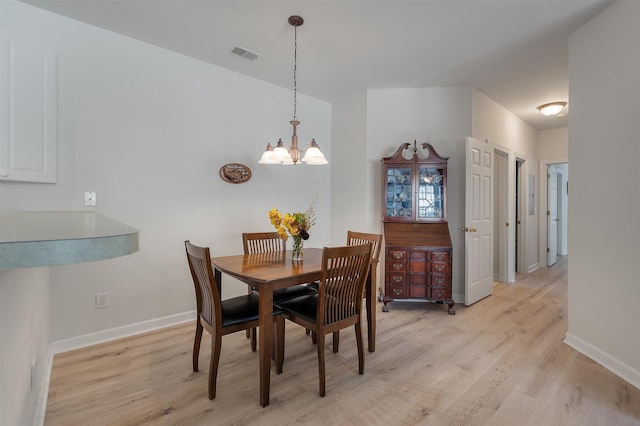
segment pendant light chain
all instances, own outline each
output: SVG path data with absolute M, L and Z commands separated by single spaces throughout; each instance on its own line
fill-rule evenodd
M 297 122 L 297 113 L 296 115 L 297 109 L 297 26 L 299 25 L 294 25 L 294 67 L 293 71 L 294 93 L 294 103 L 293 120 Z
M 307 148 L 299 149 L 298 142 L 297 128 L 300 124 L 297 118 L 297 27 L 303 25 L 304 21 L 302 17 L 297 15 L 291 15 L 288 20 L 289 24 L 294 27 L 294 51 L 293 82 L 293 118 L 290 122 L 293 128 L 291 139 L 291 145 L 288 149 L 284 146 L 284 142 L 279 138 L 275 147 L 268 143 L 266 149 L 258 162 L 260 164 L 272 164 L 293 165 L 297 164 L 324 165 L 328 163 L 323 153 L 320 151 L 319 146 L 313 138 Z

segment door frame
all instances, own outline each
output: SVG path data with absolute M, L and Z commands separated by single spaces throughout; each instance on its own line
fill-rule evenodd
M 562 179 L 562 175 L 558 175 L 557 167 L 554 163 L 546 168 L 547 204 L 546 220 L 547 240 L 547 245 L 545 263 L 546 268 L 553 266 L 557 263 L 558 249 L 558 238 L 559 234 L 558 229 L 558 198 L 561 194 L 562 187 L 558 183 L 558 178 Z M 555 213 L 553 210 L 555 205 Z M 552 194 L 551 190 L 555 191 Z
M 494 150 L 494 164 L 497 164 L 493 171 L 499 171 L 494 176 L 496 187 L 499 192 L 494 194 L 495 200 L 496 211 L 494 211 L 494 228 L 495 232 L 494 239 L 496 246 L 493 251 L 498 255 L 494 262 L 497 260 L 497 271 L 494 270 L 494 280 L 500 282 L 509 282 L 508 265 L 511 257 L 509 239 L 509 228 L 504 225 L 509 222 L 509 200 L 510 196 L 509 185 L 509 165 L 510 154 L 497 147 Z
M 519 185 L 518 192 L 520 195 L 518 199 L 518 209 L 519 217 L 514 217 L 514 224 L 519 227 L 518 239 L 516 241 L 515 228 L 513 237 L 514 241 L 514 248 L 517 243 L 517 263 L 519 267 L 516 271 L 515 263 L 513 264 L 513 281 L 515 281 L 515 274 L 529 272 L 526 263 L 526 249 L 527 237 L 526 233 L 528 221 L 527 201 L 529 194 L 527 193 L 528 189 L 527 156 L 518 152 L 514 153 L 515 160 L 513 164 L 514 172 L 519 174 L 518 179 Z M 512 256 L 515 262 L 515 252 Z M 518 168 L 518 162 L 520 165 Z
M 545 267 L 546 263 L 547 235 L 547 221 L 546 212 L 548 208 L 547 179 L 547 167 L 554 164 L 569 163 L 568 157 L 553 159 L 539 161 L 539 174 L 540 178 L 537 187 L 539 195 L 538 216 L 538 234 L 540 243 L 538 247 L 539 251 L 538 256 L 538 262 L 533 269 L 531 267 L 528 269 L 533 270 L 538 269 L 541 265 Z
M 519 264 L 524 265 L 526 241 L 525 233 L 521 232 L 520 238 L 516 241 L 515 227 L 517 223 L 515 203 L 515 175 L 518 171 L 516 166 L 516 162 L 521 162 L 520 173 L 520 194 L 526 194 L 526 168 L 527 156 L 504 146 L 494 143 L 494 153 L 498 152 L 506 157 L 506 175 L 500 177 L 506 179 L 506 196 L 500 197 L 498 205 L 499 213 L 494 211 L 494 220 L 501 216 L 509 226 L 498 222 L 499 238 L 500 244 L 505 244 L 504 250 L 500 247 L 499 252 L 505 255 L 498 260 L 498 277 L 500 282 L 515 283 L 515 257 L 516 253 L 515 248 L 516 243 L 518 244 Z M 519 200 L 521 213 L 526 206 L 526 196 L 521 196 Z M 526 215 L 522 214 L 520 230 L 526 230 Z

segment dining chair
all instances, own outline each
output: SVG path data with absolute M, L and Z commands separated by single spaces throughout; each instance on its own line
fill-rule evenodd
M 244 254 L 250 254 L 276 252 L 284 254 L 286 250 L 286 241 L 282 240 L 277 232 L 254 232 L 252 233 L 242 233 L 242 237 Z M 316 289 L 304 284 L 293 286 L 273 291 L 273 303 L 300 296 L 315 293 Z M 251 348 L 255 352 L 257 345 L 255 329 L 247 330 L 247 338 L 251 338 Z M 249 288 L 249 294 L 258 294 L 258 288 Z
M 371 243 L 372 248 L 370 272 L 367 279 L 367 284 L 371 284 L 371 290 L 370 294 L 364 294 L 363 297 L 375 297 L 375 289 L 373 286 L 377 285 L 377 266 L 379 262 L 379 256 L 381 249 L 383 234 L 366 233 L 347 230 L 347 245 L 355 245 Z M 369 307 L 367 304 L 367 321 L 368 327 L 372 328 L 372 335 L 375 335 L 375 325 L 374 313 L 369 311 Z M 340 332 L 336 331 L 333 335 L 333 339 L 332 348 L 334 353 L 337 353 L 339 349 L 339 338 Z M 369 351 L 373 352 L 375 349 L 373 341 L 369 341 Z M 312 342 L 316 344 L 316 336 L 312 334 Z
M 323 249 L 321 277 L 317 293 L 302 296 L 280 302 L 276 305 L 282 310 L 285 318 L 310 330 L 317 336 L 317 348 L 319 372 L 319 393 L 321 397 L 325 396 L 325 357 L 324 343 L 326 334 L 330 334 L 353 325 L 355 330 L 358 355 L 359 374 L 364 374 L 364 353 L 361 324 L 363 291 L 370 268 L 372 244 L 367 244 L 328 248 Z
M 258 296 L 253 294 L 221 300 L 219 284 L 215 279 L 211 262 L 210 248 L 206 247 L 200 247 L 192 244 L 187 240 L 185 246 L 188 262 L 195 288 L 197 308 L 197 318 L 192 360 L 194 373 L 198 371 L 199 355 L 203 329 L 207 330 L 211 336 L 211 352 L 208 383 L 208 396 L 210 400 L 215 399 L 218 368 L 220 357 L 222 336 L 236 332 L 257 327 L 259 319 L 259 311 Z M 274 307 L 273 317 L 276 324 L 275 330 L 276 340 L 275 350 L 276 370 L 278 374 L 282 373 L 284 341 L 284 319 L 280 310 Z
M 381 248 L 383 235 L 379 234 L 365 233 L 348 230 L 347 235 L 347 246 L 371 243 L 372 246 L 370 272 L 367 278 L 367 284 L 370 284 L 370 293 L 362 296 L 366 298 L 371 297 L 375 297 L 375 287 L 377 284 L 377 267 L 379 260 L 379 256 Z M 372 312 L 369 311 L 369 307 L 367 304 L 367 326 L 373 329 L 373 335 L 375 335 L 375 321 Z M 339 347 L 339 339 L 340 331 L 333 332 L 333 352 L 337 354 Z M 375 348 L 369 346 L 369 351 L 373 352 Z M 369 342 L 370 346 L 374 343 L 373 342 Z

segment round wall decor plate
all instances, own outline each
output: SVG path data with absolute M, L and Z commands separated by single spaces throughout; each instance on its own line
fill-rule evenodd
M 221 178 L 226 182 L 236 184 L 247 182 L 251 177 L 252 173 L 249 167 L 245 165 L 237 163 L 229 163 L 221 167 L 219 173 Z

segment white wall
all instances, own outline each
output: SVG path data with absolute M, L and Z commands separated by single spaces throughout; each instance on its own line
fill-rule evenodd
M 524 159 L 524 176 L 534 175 L 535 180 L 539 185 L 538 170 L 538 131 L 475 88 L 473 94 L 473 117 L 472 136 L 481 140 L 487 139 L 508 156 L 507 160 L 508 164 L 507 181 L 509 198 L 507 202 L 508 209 L 507 217 L 508 223 L 515 223 L 515 210 L 514 206 L 516 159 Z M 528 271 L 533 271 L 539 267 L 538 252 L 538 221 L 539 209 L 536 210 L 534 215 L 523 214 L 521 219 L 525 232 L 519 237 L 524 239 L 524 262 Z M 515 261 L 510 260 L 507 273 L 511 282 L 515 276 Z M 515 229 L 512 225 L 508 231 L 509 250 L 512 250 Z M 523 194 L 526 200 L 529 193 Z
M 541 131 L 540 130 L 539 135 L 538 154 L 540 161 L 559 162 L 566 162 L 568 158 L 568 127 L 554 129 Z
M 567 127 L 566 127 L 539 132 L 539 154 L 540 172 L 539 203 L 540 207 L 539 211 L 543 213 L 538 216 L 539 221 L 540 237 L 539 254 L 541 266 L 546 266 L 547 262 L 546 257 L 547 239 L 547 219 L 546 212 L 548 208 L 547 180 L 546 175 L 548 166 L 555 164 L 564 164 L 563 169 L 563 182 L 562 195 L 565 208 L 564 209 L 560 225 L 566 227 L 562 233 L 562 243 L 558 248 L 558 254 L 568 254 L 568 241 L 566 225 L 568 224 L 568 195 L 567 191 L 568 173 L 568 145 L 569 140 Z
M 368 192 L 375 200 L 373 211 L 377 222 L 381 221 L 381 158 L 393 154 L 401 143 L 414 141 L 432 143 L 441 155 L 450 157 L 448 165 L 448 218 L 453 247 L 453 298 L 461 304 L 464 299 L 464 234 L 457 231 L 464 226 L 465 184 L 465 140 L 468 135 L 482 140 L 488 139 L 510 155 L 510 187 L 513 194 L 515 157 L 527 159 L 526 165 L 529 174 L 537 175 L 537 131 L 479 91 L 466 87 L 447 88 L 399 89 L 367 90 L 367 135 L 371 181 L 375 184 L 374 190 Z M 533 219 L 526 222 L 526 265 L 537 265 L 537 220 Z
M 49 320 L 50 306 L 50 289 L 49 268 L 33 268 L 17 270 L 0 270 L 0 425 L 32 425 L 35 419 L 43 414 L 35 409 L 46 394 L 50 364 L 48 349 L 50 334 Z M 31 383 L 31 368 L 35 360 L 35 373 L 33 387 Z
M 250 78 L 21 3 L 8 0 L 2 2 L 0 24 L 53 48 L 59 53 L 58 182 L 53 184 L 0 183 L 0 211 L 45 210 L 83 210 L 83 191 L 97 191 L 96 212 L 140 229 L 140 251 L 130 256 L 91 263 L 47 268 L 47 278 L 32 279 L 32 271 L 2 272 L 0 287 L 3 303 L 24 302 L 24 312 L 40 311 L 30 319 L 29 327 L 43 332 L 26 334 L 3 319 L 0 324 L 3 366 L 9 365 L 8 377 L 2 379 L 1 407 L 3 416 L 10 401 L 12 417 L 1 424 L 20 424 L 35 410 L 31 401 L 8 399 L 6 385 L 12 392 L 30 378 L 20 364 L 6 363 L 53 341 L 106 331 L 150 320 L 191 313 L 195 308 L 192 284 L 184 253 L 184 239 L 211 246 L 214 254 L 221 255 L 242 252 L 240 232 L 272 229 L 266 214 L 272 206 L 288 212 L 306 209 L 319 185 L 318 219 L 307 245 L 321 247 L 329 244 L 331 168 L 319 166 L 265 166 L 256 164 L 267 143 L 291 138 L 291 91 Z M 298 101 L 300 142 L 316 138 L 331 164 L 331 105 L 300 94 Z M 248 183 L 235 185 L 223 182 L 217 175 L 221 166 L 234 161 L 250 166 L 254 175 Z M 96 292 L 110 292 L 110 307 L 102 310 L 93 309 Z M 246 292 L 246 286 L 236 283 L 225 288 L 225 297 Z
M 640 51 L 637 44 L 640 39 L 640 3 L 636 0 L 619 0 L 569 37 L 569 68 L 571 111 L 569 126 L 569 154 L 571 169 L 569 208 L 569 315 L 566 342 L 640 388 L 640 335 L 638 329 L 640 322 L 640 283 L 637 266 L 640 259 L 640 229 L 636 226 L 640 203 L 640 170 L 638 166 L 640 125 Z
M 381 233 L 382 229 L 379 222 L 374 222 L 373 199 L 368 163 L 367 128 L 367 100 L 366 91 L 363 90 L 347 94 L 340 100 L 332 104 L 333 118 L 332 117 L 333 129 L 332 140 L 333 160 L 331 167 L 332 184 L 331 193 L 332 208 L 331 213 L 331 245 L 345 244 L 347 231 L 352 230 L 362 232 Z
M 39 185 L 2 182 L 3 209 L 17 210 L 82 209 L 83 191 L 97 191 L 98 205 L 95 211 L 139 229 L 141 251 L 129 257 L 88 264 L 53 268 L 52 340 L 60 339 L 193 309 L 192 291 L 183 251 L 183 241 L 188 238 L 199 244 L 211 245 L 215 255 L 241 252 L 240 232 L 272 229 L 266 215 L 271 206 L 287 211 L 307 209 L 317 184 L 321 187 L 317 223 L 308 245 L 328 244 L 330 173 L 329 167 L 270 167 L 256 164 L 267 142 L 291 135 L 290 117 L 291 109 L 290 91 L 103 30 L 22 5 L 9 10 L 9 24 L 17 31 L 44 41 L 59 53 L 59 134 L 61 179 L 57 185 Z M 316 138 L 329 158 L 331 150 L 331 105 L 300 95 L 298 108 L 302 123 L 298 131 L 302 141 Z M 219 167 L 228 162 L 241 162 L 253 169 L 253 180 L 241 185 L 226 184 L 218 176 Z M 110 291 L 110 309 L 96 311 L 93 306 L 95 292 Z M 49 191 L 64 191 L 67 202 L 53 204 L 39 198 Z
M 373 199 L 373 214 L 375 224 L 382 220 L 381 214 L 382 180 L 380 159 L 393 154 L 402 143 L 415 141 L 431 143 L 441 156 L 449 157 L 448 168 L 448 210 L 447 215 L 453 248 L 453 295 L 458 304 L 464 302 L 464 235 L 458 231 L 464 224 L 465 150 L 465 138 L 471 134 L 472 101 L 472 89 L 467 87 L 447 88 L 395 89 L 367 90 L 367 131 L 369 180 L 373 185 L 373 190 L 368 192 Z

